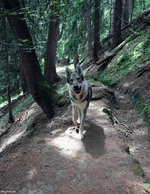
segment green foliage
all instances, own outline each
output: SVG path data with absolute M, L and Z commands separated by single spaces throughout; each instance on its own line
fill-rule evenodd
M 150 51 L 149 37 L 150 29 L 148 28 L 143 32 L 140 33 L 142 34 L 132 41 L 126 44 L 125 46 L 117 55 L 112 61 L 109 66 L 108 69 L 98 76 L 97 74 L 96 77 L 97 81 L 99 81 L 110 86 L 114 85 L 115 84 L 123 77 L 132 71 L 134 68 L 139 67 L 149 59 Z M 127 39 L 131 40 L 128 38 L 127 38 Z
M 144 193 L 150 192 L 150 184 L 148 183 L 144 183 L 142 186 L 145 188 L 140 191 Z
M 60 107 L 64 107 L 68 106 L 71 102 L 70 97 L 69 99 L 65 100 L 67 99 L 63 99 L 58 102 L 58 106 Z
M 148 188 L 146 189 L 150 189 L 150 184 L 146 183 L 142 185 L 144 186 L 142 187 Z
M 64 9 L 64 13 L 61 15 L 60 20 L 60 29 L 62 29 L 62 36 L 58 43 L 58 50 L 57 55 L 59 59 L 69 58 L 73 58 L 73 56 L 76 52 L 78 48 L 80 51 L 82 47 L 86 45 L 85 44 L 87 45 L 86 41 L 86 34 L 85 36 L 86 29 L 86 25 L 83 21 L 82 19 L 84 18 L 86 10 L 85 11 L 86 3 L 86 2 L 82 0 L 78 0 L 74 2 L 70 1 L 66 1 Z M 74 33 L 74 28 L 76 22 L 77 27 L 77 31 L 78 32 Z M 64 29 L 65 27 L 65 31 Z
M 30 96 L 24 100 L 13 109 L 13 115 L 15 115 L 16 114 L 24 108 L 24 106 L 32 102 L 33 100 L 31 96 Z M 0 121 L 3 123 L 7 121 L 9 117 L 8 114 Z
M 144 177 L 145 175 L 143 170 L 140 165 L 138 165 L 132 169 L 134 174 L 138 176 Z
M 26 128 L 26 132 L 27 131 L 31 130 L 35 121 L 35 119 L 33 119 L 27 124 Z
M 59 85 L 57 89 L 57 93 L 60 95 L 64 95 L 68 93 L 67 87 L 67 83 L 66 83 L 62 85 Z
M 16 95 L 11 98 L 12 102 L 14 100 L 17 100 L 17 98 L 23 95 L 23 92 L 20 93 Z M 3 99 L 1 104 L 0 102 L 0 108 L 1 108 L 7 105 L 8 103 L 8 101 L 3 101 Z
M 149 114 L 150 116 L 150 111 L 149 106 L 146 100 L 141 97 L 137 95 L 137 91 L 135 91 L 137 90 L 133 91 L 130 97 L 132 101 L 132 103 L 135 107 L 141 114 L 144 118 L 146 122 L 147 127 L 150 131 L 150 118 Z
M 32 102 L 33 100 L 32 96 L 30 96 L 27 98 L 21 103 L 16 106 L 13 111 L 13 115 L 17 114 L 18 112 L 22 110 L 24 106 Z

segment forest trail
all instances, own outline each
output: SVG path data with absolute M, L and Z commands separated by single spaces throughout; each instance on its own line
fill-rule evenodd
M 37 130 L 32 135 L 28 135 L 22 139 L 15 145 L 9 148 L 2 154 L 0 166 L 0 191 L 10 191 L 19 194 L 45 194 L 62 193 L 67 194 L 80 193 L 85 194 L 89 193 L 112 194 L 126 194 L 124 193 L 140 194 L 143 188 L 142 184 L 145 182 L 145 178 L 134 175 L 133 170 L 139 167 L 139 163 L 132 156 L 125 152 L 126 146 L 122 138 L 117 135 L 117 126 L 112 126 L 112 125 L 107 116 L 103 111 L 107 104 L 107 100 L 100 100 L 96 101 L 92 101 L 88 110 L 87 119 L 85 126 L 85 137 L 83 141 L 78 139 L 75 130 L 71 130 L 67 129 L 71 126 L 71 105 L 62 114 L 57 116 L 51 121 L 47 121 L 46 118 L 40 118 L 40 120 L 35 127 Z

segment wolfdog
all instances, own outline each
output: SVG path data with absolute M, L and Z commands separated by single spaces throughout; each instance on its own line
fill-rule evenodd
M 83 131 L 83 126 L 87 111 L 92 95 L 92 90 L 89 84 L 85 79 L 82 72 L 81 67 L 78 65 L 77 64 L 75 71 L 76 72 L 72 72 L 67 66 L 66 71 L 66 76 L 68 85 L 69 95 L 71 99 L 72 107 L 72 120 L 74 124 L 78 127 L 78 123 L 79 125 L 79 139 L 83 139 L 84 138 Z

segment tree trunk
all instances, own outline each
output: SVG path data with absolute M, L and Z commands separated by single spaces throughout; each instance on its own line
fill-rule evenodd
M 129 0 L 125 0 L 125 3 L 123 17 L 123 26 L 127 25 L 129 22 Z
M 47 116 L 51 118 L 54 114 L 54 106 L 53 93 L 52 89 L 48 86 L 47 82 L 44 80 L 37 58 L 34 48 L 32 40 L 26 23 L 24 19 L 24 15 L 21 12 L 19 0 L 2 0 L 3 5 L 6 10 L 8 13 L 7 17 L 16 41 L 19 42 L 20 48 L 20 54 L 21 60 L 23 60 L 24 61 L 23 66 L 23 71 L 27 82 L 28 88 L 34 99 L 36 101 L 46 114 Z M 8 14 L 11 12 L 15 12 L 18 14 L 16 15 L 12 15 Z
M 78 45 L 75 49 L 75 52 L 73 57 L 74 63 L 74 64 L 75 69 L 78 63 L 79 63 L 78 50 Z M 73 40 L 76 36 L 77 32 L 77 21 L 74 21 L 73 26 Z
M 111 4 L 110 15 L 110 35 L 114 34 L 113 33 L 113 28 L 114 14 L 114 8 L 115 0 L 111 0 Z
M 121 24 L 122 8 L 122 0 L 115 0 L 114 14 L 113 23 L 113 34 L 112 45 L 112 49 L 119 45 L 121 42 Z
M 133 2 L 134 4 L 133 0 L 125 0 L 125 4 L 123 16 L 123 24 L 124 26 L 128 24 L 131 20 L 132 19 L 133 7 Z
M 91 22 L 91 0 L 87 0 L 87 16 L 86 14 L 87 20 L 87 26 L 88 40 L 88 51 L 90 55 L 92 48 L 92 37 Z
M 9 122 L 12 123 L 14 122 L 14 118 L 12 112 L 11 96 L 10 85 L 10 80 L 9 67 L 8 54 L 8 50 L 7 35 L 7 29 L 6 24 L 6 20 L 4 17 L 4 26 L 5 34 L 4 32 L 5 45 L 4 50 L 5 48 L 5 59 L 6 71 L 7 87 L 7 95 L 8 101 L 9 117 Z
M 94 61 L 97 61 L 98 59 L 98 55 L 100 47 L 100 4 L 101 0 L 94 0 L 95 11 L 94 12 L 94 46 L 93 55 Z
M 50 19 L 49 26 L 48 42 L 47 43 L 46 58 L 44 74 L 46 81 L 51 85 L 58 81 L 59 79 L 59 78 L 56 72 L 56 56 L 57 44 L 59 29 L 59 16 L 60 4 L 60 0 L 57 0 L 57 3 L 53 3 L 53 1 L 52 0 L 53 5 L 51 7 L 51 15 L 49 19 Z
M 24 73 L 23 68 L 23 61 L 21 61 L 21 52 L 20 54 L 21 50 L 19 53 L 20 57 L 20 72 L 21 84 L 24 95 L 27 91 L 28 93 L 28 88 L 27 84 Z M 19 50 L 19 49 L 18 48 L 18 50 Z
M 129 0 L 129 21 L 133 20 L 132 19 L 132 17 L 134 6 L 134 0 Z

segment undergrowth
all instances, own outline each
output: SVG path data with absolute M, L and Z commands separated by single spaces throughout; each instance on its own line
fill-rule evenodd
M 139 95 L 137 90 L 135 90 L 131 93 L 130 98 L 132 103 L 136 109 L 136 111 L 137 109 L 144 118 L 146 122 L 146 125 L 150 132 L 150 112 L 149 105 L 147 101 L 148 100 L 146 100 L 140 96 Z
M 135 68 L 137 68 L 139 67 L 150 59 L 150 38 L 149 33 L 150 35 L 150 29 L 145 29 L 147 30 L 142 31 L 140 35 L 138 37 L 131 41 L 126 44 L 122 50 L 117 53 L 119 54 L 117 54 L 104 72 L 95 74 L 90 78 L 93 79 L 95 81 L 101 82 L 109 86 L 113 86 L 114 85 L 119 81 L 120 81 L 122 77 L 123 77 L 129 73 Z
M 20 93 L 16 95 L 11 98 L 12 101 L 17 99 L 19 97 L 23 95 L 23 92 Z M 0 108 L 4 107 L 4 106 L 8 105 L 8 101 L 8 100 L 1 103 L 1 100 L 0 103 Z
M 29 96 L 29 97 L 25 99 L 22 103 L 18 104 L 13 110 L 13 115 L 17 114 L 17 113 L 23 109 L 23 107 L 31 102 L 32 102 L 32 96 Z M 1 123 L 3 123 L 7 121 L 9 117 L 7 113 L 6 115 L 1 121 Z
M 143 170 L 141 166 L 139 161 L 136 159 L 134 159 L 135 166 L 132 168 L 134 174 L 138 176 L 144 177 L 145 175 Z

